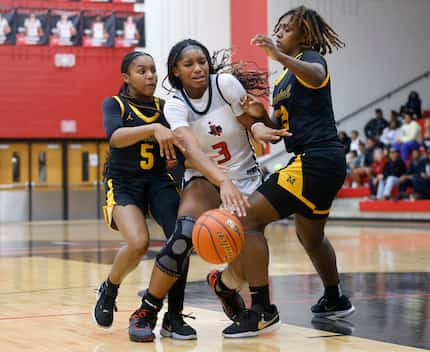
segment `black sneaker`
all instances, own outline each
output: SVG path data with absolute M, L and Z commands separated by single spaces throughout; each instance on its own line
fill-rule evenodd
M 164 337 L 170 337 L 174 339 L 185 340 L 197 339 L 197 335 L 196 330 L 186 323 L 183 318 L 188 318 L 195 319 L 195 317 L 190 315 L 182 314 L 173 314 L 166 312 L 163 319 L 162 326 L 160 330 L 160 334 Z
M 152 342 L 155 338 L 155 334 L 153 333 L 157 320 L 157 314 L 159 310 L 151 307 L 143 302 L 142 306 L 138 309 L 130 316 L 129 321 L 129 337 L 131 341 L 138 342 Z
M 108 328 L 112 326 L 113 320 L 114 312 L 118 311 L 115 302 L 117 295 L 117 289 L 109 287 L 105 280 L 96 291 L 97 302 L 93 310 L 93 319 L 96 324 L 101 327 Z
M 348 297 L 342 294 L 336 302 L 331 302 L 324 296 L 321 297 L 316 304 L 311 307 L 311 311 L 315 317 L 327 317 L 344 318 L 350 315 L 355 311 L 355 307 L 351 303 Z
M 222 306 L 224 312 L 230 320 L 234 321 L 238 321 L 241 315 L 245 312 L 246 308 L 245 303 L 243 299 L 239 293 L 235 290 L 226 290 L 219 292 L 216 289 L 217 283 L 221 276 L 222 271 L 216 270 L 212 270 L 207 276 L 207 282 L 221 302 Z
M 271 305 L 263 312 L 258 312 L 251 309 L 246 311 L 241 317 L 239 321 L 232 324 L 222 331 L 223 336 L 227 338 L 236 338 L 251 337 L 273 331 L 280 327 L 281 323 L 278 311 L 276 305 Z

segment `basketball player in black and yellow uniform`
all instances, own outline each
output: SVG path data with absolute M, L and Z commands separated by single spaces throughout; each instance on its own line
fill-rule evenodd
M 314 315 L 320 317 L 346 317 L 355 310 L 347 297 L 341 293 L 334 249 L 324 234 L 324 228 L 333 200 L 344 181 L 346 167 L 343 148 L 338 138 L 332 106 L 329 71 L 323 55 L 332 51 L 332 47 L 341 48 L 344 44 L 333 30 L 316 11 L 301 6 L 283 14 L 274 28 L 275 43 L 269 36 L 258 35 L 253 38 L 251 43 L 261 48 L 270 57 L 283 65 L 284 71 L 276 81 L 273 94 L 274 122 L 280 128 L 288 129 L 293 135 L 284 138 L 287 151 L 296 154 L 286 166 L 263 183 L 249 199 L 251 206 L 247 211 L 247 216 L 242 220 L 246 229 L 247 238 L 239 259 L 222 273 L 220 280 L 228 287 L 230 282 L 243 276 L 248 280 L 252 299 L 251 309 L 243 313 L 241 320 L 223 330 L 224 337 L 241 337 L 258 335 L 274 328 L 279 320 L 277 308 L 270 303 L 268 281 L 268 248 L 263 233 L 265 226 L 271 222 L 294 214 L 297 235 L 320 276 L 325 288 L 324 296 L 310 309 Z M 262 104 L 252 97 L 248 97 L 243 109 L 255 117 L 267 115 Z M 255 139 L 264 140 L 267 127 L 258 121 L 251 128 Z
M 105 220 L 112 229 L 118 230 L 127 242 L 126 246 L 120 249 L 116 256 L 106 281 L 102 283 L 97 292 L 97 301 L 93 314 L 95 322 L 101 327 L 111 327 L 113 320 L 113 313 L 116 308 L 115 301 L 119 286 L 127 274 L 137 266 L 149 246 L 149 234 L 145 218 L 148 211 L 162 228 L 167 238 L 174 231 L 179 203 L 179 196 L 174 181 L 167 172 L 166 161 L 176 159 L 175 145 L 181 148 L 170 130 L 163 113 L 163 101 L 154 95 L 157 82 L 157 75 L 153 58 L 148 54 L 140 52 L 132 52 L 125 56 L 120 67 L 124 82 L 119 95 L 107 98 L 103 103 L 103 114 L 105 131 L 110 144 L 110 150 L 105 171 L 107 204 L 104 208 Z M 162 328 L 166 336 L 181 339 L 196 339 L 196 331 L 183 321 L 182 313 L 186 278 L 189 266 L 185 266 L 181 278 L 169 293 L 169 309 L 164 318 Z M 143 312 L 138 308 L 130 318 L 129 334 L 132 341 L 141 341 L 139 321 Z

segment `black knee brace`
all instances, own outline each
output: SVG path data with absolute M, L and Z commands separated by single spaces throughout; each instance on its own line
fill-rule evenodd
M 156 258 L 156 266 L 162 271 L 172 276 L 179 277 L 183 271 L 186 264 L 186 259 L 191 255 L 192 249 L 192 232 L 196 219 L 192 217 L 182 216 L 177 219 L 175 231 L 171 236 L 162 250 L 158 254 Z

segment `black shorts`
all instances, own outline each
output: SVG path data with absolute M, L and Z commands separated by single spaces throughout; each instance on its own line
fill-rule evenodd
M 257 189 L 274 207 L 278 212 L 281 218 L 285 218 L 292 214 L 297 213 L 309 218 L 317 219 L 327 217 L 330 211 L 332 202 L 340 188 L 342 187 L 346 173 L 346 167 L 345 156 L 343 150 L 339 148 L 311 150 L 295 156 L 289 161 L 288 165 L 271 176 Z
M 108 177 L 105 183 L 106 204 L 103 208 L 104 215 L 106 223 L 113 229 L 117 231 L 117 227 L 112 217 L 112 212 L 115 205 L 134 205 L 140 208 L 143 214 L 147 215 L 148 209 L 155 220 L 163 229 L 166 236 L 170 236 L 174 229 L 180 199 L 178 191 L 172 177 L 166 173 L 149 178 L 124 176 L 116 176 Z

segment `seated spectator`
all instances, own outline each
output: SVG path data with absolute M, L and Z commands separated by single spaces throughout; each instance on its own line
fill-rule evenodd
M 340 141 L 344 146 L 344 150 L 345 154 L 349 153 L 350 149 L 351 138 L 350 140 L 350 138 L 345 131 L 341 131 L 338 133 L 338 137 Z
M 399 192 L 397 198 L 402 199 L 409 198 L 409 194 L 407 193 L 407 189 L 412 186 L 412 180 L 415 176 L 420 174 L 423 170 L 422 164 L 423 164 L 420 158 L 420 154 L 419 150 L 413 150 L 411 154 L 411 160 L 408 161 L 409 165 L 406 170 L 406 173 L 400 177 L 399 184 Z
M 430 149 L 430 118 L 426 118 L 424 124 L 423 142 L 422 144 L 426 151 Z
M 382 110 L 378 107 L 375 111 L 375 117 L 368 121 L 365 126 L 364 128 L 365 136 L 368 138 L 375 138 L 378 140 L 381 135 L 384 128 L 388 126 L 388 122 L 384 118 Z
M 378 186 L 380 182 L 383 178 L 383 174 L 384 168 L 387 162 L 387 161 L 384 155 L 384 151 L 379 148 L 374 149 L 373 162 L 371 168 L 371 175 L 369 181 L 370 196 L 373 200 L 376 198 Z
M 420 149 L 421 133 L 421 128 L 419 124 L 413 119 L 411 112 L 407 112 L 404 117 L 404 123 L 401 127 L 401 134 L 397 143 L 393 144 L 394 149 L 399 149 L 402 160 L 406 161 L 409 157 L 410 152 L 415 149 Z
M 367 148 L 363 143 L 359 143 L 360 153 L 362 157 L 359 166 L 351 169 L 352 188 L 355 188 L 363 185 L 370 175 L 371 171 L 371 165 L 373 161 L 373 154 L 377 144 L 375 138 L 367 138 Z
M 430 149 L 427 149 L 425 158 L 421 160 L 420 169 L 421 172 L 412 179 L 412 184 L 414 193 L 411 198 L 415 200 L 416 199 L 430 199 Z
M 386 165 L 384 166 L 383 175 L 379 181 L 377 192 L 377 199 L 389 199 L 391 195 L 393 188 L 399 184 L 400 177 L 405 173 L 406 169 L 405 164 L 401 158 L 398 150 L 391 147 L 389 155 L 389 159 Z
M 363 156 L 358 154 L 356 150 L 351 150 L 346 156 L 346 176 L 344 185 L 348 187 L 352 187 L 351 173 L 352 169 L 353 169 L 360 166 L 360 164 L 364 158 Z
M 419 119 L 420 118 L 422 117 L 421 103 L 421 99 L 416 91 L 411 91 L 409 95 L 408 99 L 405 105 L 404 104 L 404 108 L 411 112 L 412 115 Z
M 384 129 L 380 138 L 380 142 L 384 144 L 384 146 L 388 147 L 389 148 L 399 140 L 401 132 L 398 121 L 393 119 L 389 121 L 389 126 L 385 128 Z
M 353 130 L 352 132 L 351 130 L 351 137 L 350 135 L 351 140 L 350 147 L 350 151 L 356 150 L 358 154 L 359 148 L 359 144 L 361 141 L 361 139 L 359 137 L 359 133 L 357 130 Z
M 403 117 L 400 113 L 395 110 L 391 110 L 390 115 L 390 119 L 389 124 L 391 121 L 395 121 L 399 127 L 403 122 Z

